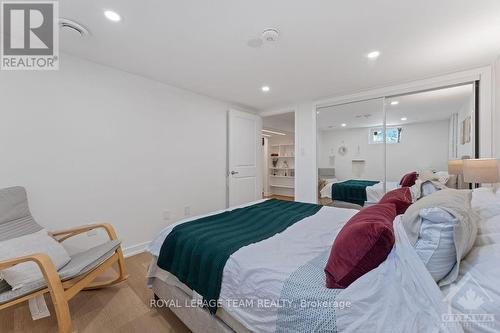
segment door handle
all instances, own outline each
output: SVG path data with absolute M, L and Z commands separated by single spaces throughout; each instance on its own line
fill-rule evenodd
M 233 175 L 239 174 L 239 172 L 233 171 L 232 170 L 230 174 Z

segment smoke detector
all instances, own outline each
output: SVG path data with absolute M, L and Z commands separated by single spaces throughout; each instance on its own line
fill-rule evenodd
M 72 20 L 64 18 L 59 18 L 59 25 L 61 30 L 65 30 L 74 33 L 78 34 L 80 37 L 84 38 L 90 35 L 90 34 L 87 28 L 86 28 L 82 25 Z
M 262 40 L 265 42 L 276 42 L 279 36 L 279 32 L 277 29 L 271 28 L 269 29 L 267 29 L 262 32 Z

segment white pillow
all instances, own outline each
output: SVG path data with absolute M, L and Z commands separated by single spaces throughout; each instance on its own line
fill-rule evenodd
M 439 172 L 435 172 L 435 176 L 440 183 L 445 184 L 447 183 L 450 178 L 450 176 L 448 172 L 446 171 L 437 171 Z
M 474 209 L 482 205 L 488 204 L 494 202 L 500 202 L 500 196 L 497 195 L 499 194 L 495 194 L 491 188 L 483 187 L 479 187 L 481 188 L 477 188 L 472 191 L 472 196 L 471 205 L 473 209 Z
M 491 188 L 479 188 L 473 190 L 472 197 L 471 205 L 474 211 L 484 220 L 489 219 L 495 216 L 500 215 L 500 197 L 497 192 L 496 195 Z
M 450 273 L 457 261 L 457 257 L 454 239 L 454 227 L 457 223 L 457 219 L 443 209 L 435 207 L 436 208 L 428 208 L 420 210 L 420 216 L 422 219 L 419 237 L 415 245 L 416 252 L 419 256 L 436 282 L 438 282 Z
M 0 261 L 6 260 L 38 253 L 45 253 L 51 258 L 57 270 L 61 268 L 70 261 L 70 257 L 67 252 L 61 244 L 49 235 L 47 231 L 44 229 L 41 231 L 5 241 L 0 241 Z M 8 284 L 15 290 L 32 283 L 42 280 L 43 276 L 37 264 L 33 262 L 25 262 L 0 271 L 0 273 Z
M 440 190 L 430 181 L 426 181 L 428 182 L 423 183 L 421 187 L 421 197 L 424 197 L 429 195 Z

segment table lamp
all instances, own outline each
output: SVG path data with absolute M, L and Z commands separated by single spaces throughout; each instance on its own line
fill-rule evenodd
M 498 159 L 488 158 L 484 158 L 482 159 L 473 159 L 463 160 L 463 173 L 464 181 L 470 183 L 477 184 L 486 183 L 493 184 L 499 182 L 499 178 Z
M 463 159 L 458 159 L 454 160 L 449 160 L 448 163 L 448 172 L 450 175 L 454 175 L 456 176 L 456 180 L 455 187 L 457 189 L 462 187 L 461 184 L 463 184 L 462 178 L 463 170 Z

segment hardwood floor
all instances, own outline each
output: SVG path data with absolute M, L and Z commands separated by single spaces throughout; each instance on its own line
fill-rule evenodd
M 151 290 L 147 288 L 145 278 L 151 256 L 147 253 L 143 253 L 126 259 L 127 267 L 130 276 L 127 281 L 117 286 L 95 291 L 82 291 L 69 302 L 74 329 L 81 333 L 126 333 L 130 332 L 151 333 L 186 333 L 190 331 L 169 309 L 162 309 L 150 308 L 149 303 L 153 296 Z M 46 295 L 47 304 L 51 313 L 50 317 L 34 321 L 32 320 L 27 302 L 0 311 L 0 333 L 14 333 L 23 332 L 38 333 L 57 332 L 57 325 L 54 311 L 49 297 Z
M 282 200 L 289 201 L 294 201 L 294 197 L 278 195 L 272 195 L 268 196 L 264 196 L 262 197 L 266 199 L 270 198 Z

